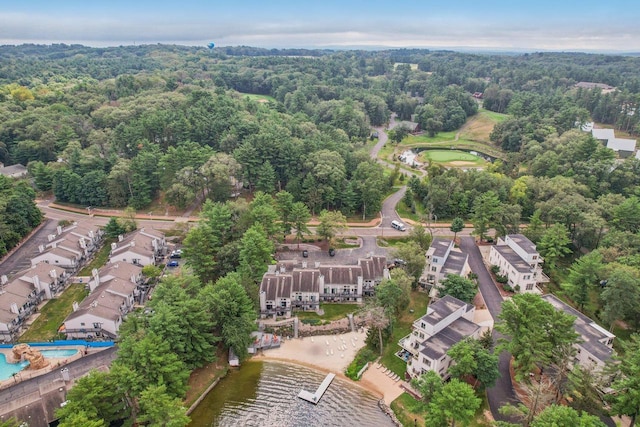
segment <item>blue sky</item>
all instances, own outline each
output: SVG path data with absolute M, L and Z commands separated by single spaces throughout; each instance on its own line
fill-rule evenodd
M 218 45 L 245 45 L 267 47 L 408 47 L 501 49 L 615 51 L 640 51 L 640 1 L 636 0 L 509 0 L 422 0 L 370 1 L 330 0 L 308 1 L 303 0 L 217 1 L 110 0 L 106 1 L 0 0 L 0 44 L 43 43 L 79 43 L 92 46 L 106 46 L 155 43 L 171 43 L 189 45 L 203 45 L 212 40 Z

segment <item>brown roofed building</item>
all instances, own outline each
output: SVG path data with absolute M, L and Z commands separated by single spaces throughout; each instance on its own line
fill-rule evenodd
M 361 303 L 363 296 L 372 295 L 375 286 L 389 276 L 385 257 L 378 256 L 358 260 L 358 265 L 321 265 L 317 263 L 311 268 L 307 268 L 307 262 L 298 263 L 294 261 L 279 262 L 276 266 L 272 266 L 263 277 L 260 287 L 260 309 L 262 318 L 270 315 L 290 317 L 292 309 L 309 310 L 318 310 L 320 301 Z

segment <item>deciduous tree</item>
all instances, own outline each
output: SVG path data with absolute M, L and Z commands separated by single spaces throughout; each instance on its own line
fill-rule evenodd
M 471 304 L 477 293 L 477 284 L 472 280 L 453 274 L 449 274 L 441 283 L 438 292 L 440 296 L 449 295 L 468 303 Z
M 428 426 L 440 427 L 461 425 L 464 426 L 469 424 L 473 419 L 478 408 L 480 407 L 481 401 L 475 394 L 473 388 L 469 385 L 456 379 L 453 379 L 447 383 L 437 392 L 433 396 L 428 406 L 428 410 L 425 420 Z

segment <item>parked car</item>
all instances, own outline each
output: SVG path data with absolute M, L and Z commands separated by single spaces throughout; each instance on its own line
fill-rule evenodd
M 179 266 L 179 262 L 175 260 L 174 260 L 167 263 L 167 267 L 177 267 Z
M 306 258 L 310 255 L 309 254 L 308 250 L 303 250 L 302 252 L 302 256 L 305 258 Z
M 336 253 L 334 248 L 330 248 L 329 250 L 329 254 L 331 257 L 335 256 L 335 252 Z
M 170 258 L 173 259 L 180 259 L 181 257 L 181 252 L 174 251 L 170 254 Z

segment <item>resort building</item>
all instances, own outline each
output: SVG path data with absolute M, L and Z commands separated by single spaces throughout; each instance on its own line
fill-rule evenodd
M 375 287 L 385 278 L 390 278 L 385 257 L 374 256 L 366 259 L 359 259 L 357 265 L 322 265 L 315 263 L 313 268 L 309 268 L 306 261 L 299 264 L 295 261 L 284 261 L 270 267 L 263 277 L 260 287 L 260 310 L 262 319 L 268 316 L 281 316 L 290 317 L 293 309 L 306 310 L 318 310 L 320 301 L 339 302 L 350 302 L 361 303 L 364 296 L 373 295 Z
M 98 337 L 116 338 L 121 324 L 125 317 L 133 308 L 135 302 L 140 295 L 140 290 L 137 283 L 132 280 L 140 276 L 134 272 L 129 278 L 121 278 L 112 272 L 122 269 L 124 274 L 131 273 L 124 270 L 135 266 L 124 264 L 113 265 L 105 271 L 102 277 L 98 271 L 94 270 L 94 275 L 89 284 L 91 292 L 80 304 L 73 302 L 73 312 L 64 320 L 64 331 L 68 339 L 84 339 Z
M 512 234 L 498 239 L 496 245 L 492 246 L 490 250 L 489 259 L 490 263 L 499 267 L 499 274 L 507 277 L 507 282 L 509 286 L 519 293 L 539 293 L 543 292 L 536 285 L 548 282 L 549 278 L 542 273 L 542 266 L 543 260 L 538 253 L 534 244 L 522 234 Z
M 39 264 L 15 275 L 13 279 L 9 280 L 6 275 L 0 276 L 0 342 L 14 342 L 21 333 L 25 322 L 36 310 L 39 303 L 46 299 L 50 299 L 65 286 L 68 276 L 64 269 L 46 264 Z
M 119 236 L 118 242 L 112 243 L 111 248 L 110 263 L 125 262 L 143 266 L 154 265 L 162 261 L 167 251 L 166 241 L 163 233 L 156 230 L 145 230 L 144 228 L 131 233 L 127 236 Z
M 76 222 L 65 228 L 58 226 L 55 233 L 47 236 L 48 243 L 39 246 L 39 253 L 31 261 L 33 266 L 43 262 L 49 264 L 56 265 L 74 272 L 100 247 L 104 233 L 99 227 L 89 224 Z
M 420 283 L 424 286 L 431 289 L 435 293 L 441 282 L 450 274 L 466 277 L 471 271 L 468 261 L 468 255 L 463 253 L 460 249 L 454 247 L 454 240 L 439 238 L 434 238 L 426 254 L 426 263 L 424 271 L 420 279 Z
M 31 260 L 32 267 L 40 263 L 45 263 L 61 267 L 70 271 L 73 272 L 77 271 L 81 264 L 81 261 L 85 258 L 83 252 L 80 250 L 73 249 L 63 246 L 58 247 L 57 242 L 50 242 L 46 250 L 44 245 L 39 245 L 39 254 L 35 255 Z
M 448 378 L 448 369 L 454 361 L 447 355 L 448 350 L 457 343 L 468 337 L 478 339 L 482 331 L 482 326 L 474 322 L 475 307 L 449 295 L 447 295 L 428 306 L 426 314 L 415 321 L 412 327 L 412 333 L 401 339 L 398 343 L 403 350 L 399 354 L 407 363 L 407 373 L 412 379 L 419 376 L 430 370 L 436 372 L 444 379 Z
M 555 308 L 575 317 L 574 327 L 579 336 L 579 342 L 575 345 L 576 353 L 574 363 L 587 368 L 594 368 L 599 371 L 604 368 L 606 363 L 610 360 L 614 352 L 613 347 L 614 335 L 577 310 L 562 301 L 552 294 L 548 294 L 541 297 L 546 301 L 553 305 Z

